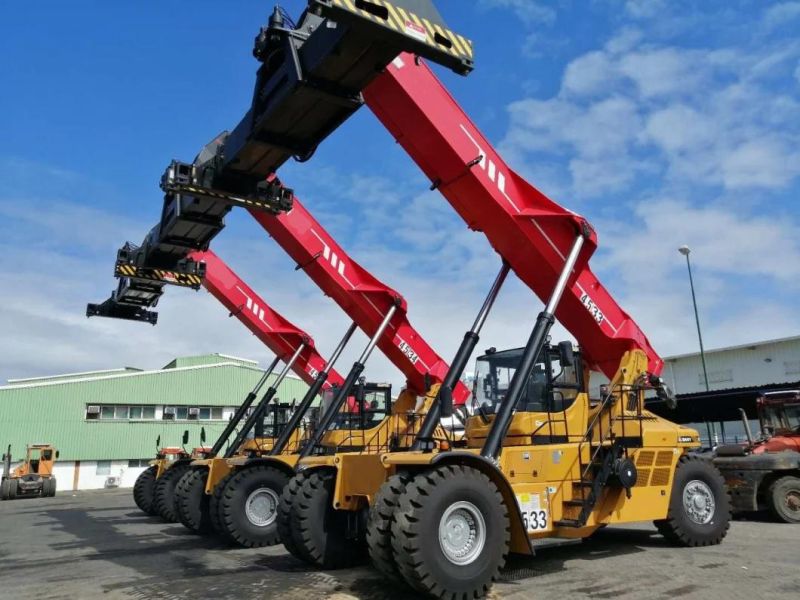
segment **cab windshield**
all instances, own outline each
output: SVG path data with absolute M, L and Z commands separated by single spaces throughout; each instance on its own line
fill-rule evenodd
M 789 431 L 800 432 L 800 403 L 784 404 L 768 404 L 763 412 L 763 420 L 762 427 L 775 431 Z
M 560 412 L 571 406 L 582 387 L 580 377 L 581 370 L 579 356 L 576 352 L 572 365 L 562 365 L 562 360 L 557 348 L 546 348 L 536 363 L 516 407 L 517 412 Z M 489 414 L 494 413 L 505 400 L 510 384 L 521 358 L 524 348 L 520 348 L 487 354 L 477 359 L 473 396 L 479 407 Z

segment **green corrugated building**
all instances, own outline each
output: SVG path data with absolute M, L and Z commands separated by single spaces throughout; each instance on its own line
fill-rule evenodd
M 27 443 L 53 443 L 60 451 L 55 473 L 60 489 L 93 489 L 109 485 L 130 486 L 155 453 L 157 436 L 161 436 L 162 445 L 179 446 L 184 429 L 189 431 L 189 446 L 200 446 L 200 430 L 205 428 L 208 443 L 213 443 L 238 405 L 265 372 L 254 361 L 218 354 L 176 358 L 162 369 L 148 371 L 128 367 L 112 370 L 12 380 L 0 388 L 0 446 L 4 452 L 10 443 L 15 461 L 23 457 Z M 279 387 L 277 396 L 281 402 L 299 401 L 308 388 L 302 380 L 288 376 Z

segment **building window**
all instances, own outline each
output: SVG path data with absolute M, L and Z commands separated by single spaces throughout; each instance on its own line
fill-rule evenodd
M 800 360 L 796 360 L 792 361 L 784 361 L 785 371 L 785 375 L 800 375 Z
M 185 407 L 177 407 L 176 412 L 176 418 L 180 420 L 184 420 L 188 419 L 188 407 L 183 406 Z
M 109 405 L 87 405 L 86 420 L 142 420 L 155 419 L 155 406 L 149 406 Z M 89 412 L 90 407 L 94 410 L 99 410 L 99 412 Z
M 223 408 L 221 407 L 212 407 L 211 410 L 211 417 L 209 417 L 213 420 L 222 420 L 223 418 Z
M 128 468 L 135 468 L 148 467 L 151 459 L 128 459 Z
M 200 408 L 199 413 L 199 419 L 204 420 L 209 420 L 211 417 L 211 408 L 207 407 L 203 408 Z
M 726 370 L 712 371 L 708 372 L 708 380 L 709 384 L 714 383 L 718 383 L 733 382 L 733 373 L 732 369 L 724 369 Z M 705 375 L 701 372 L 698 377 L 698 382 L 701 386 L 705 384 Z
M 104 460 L 102 461 L 97 461 L 96 466 L 96 476 L 109 476 L 111 471 L 111 460 Z

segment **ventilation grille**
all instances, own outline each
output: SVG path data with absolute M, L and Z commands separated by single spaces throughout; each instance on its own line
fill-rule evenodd
M 645 487 L 648 485 L 648 481 L 650 476 L 650 469 L 639 469 L 637 475 L 637 480 L 634 487 Z
M 650 484 L 652 486 L 665 486 L 669 483 L 670 475 L 670 468 L 657 468 L 653 470 L 652 478 Z
M 656 463 L 656 467 L 668 467 L 672 465 L 673 455 L 672 451 L 660 451 L 657 456 Z
M 651 451 L 642 451 L 637 454 L 636 465 L 638 467 L 648 467 L 652 466 L 655 456 L 655 452 Z

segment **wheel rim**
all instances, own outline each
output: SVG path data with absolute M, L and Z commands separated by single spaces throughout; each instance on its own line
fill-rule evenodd
M 796 516 L 800 516 L 800 489 L 792 489 L 787 492 L 785 500 L 786 506 L 788 510 Z
M 702 525 L 707 524 L 712 520 L 715 512 L 715 500 L 714 495 L 711 489 L 705 482 L 698 480 L 691 480 L 685 487 L 683 493 L 683 504 L 685 511 L 688 516 L 694 523 Z
M 457 565 L 467 565 L 473 562 L 479 556 L 485 545 L 486 539 L 486 527 L 484 518 L 480 510 L 472 503 L 465 501 L 461 501 L 453 504 L 445 511 L 440 520 L 439 529 L 439 541 L 442 552 L 449 561 Z
M 273 490 L 269 488 L 259 488 L 252 492 L 248 497 L 245 504 L 245 512 L 249 522 L 258 527 L 265 527 L 273 523 L 276 519 L 279 500 L 277 493 Z

